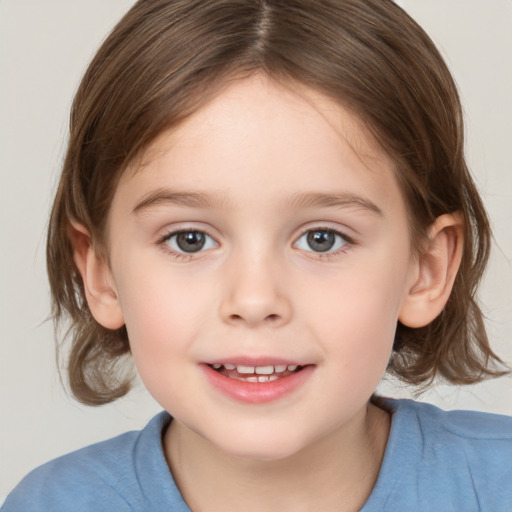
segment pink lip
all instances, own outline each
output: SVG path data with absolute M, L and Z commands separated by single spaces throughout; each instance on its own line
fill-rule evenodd
M 225 395 L 238 401 L 251 404 L 260 404 L 275 401 L 290 393 L 302 385 L 312 373 L 315 367 L 314 365 L 306 365 L 299 371 L 271 382 L 255 383 L 242 381 L 230 378 L 216 371 L 207 364 L 200 364 L 200 367 L 211 384 L 218 390 Z M 256 364 L 254 359 L 250 359 L 250 366 L 261 366 L 266 365 L 259 362 Z M 294 364 L 285 362 L 279 363 L 274 360 L 270 363 L 266 360 L 268 364 Z M 232 364 L 246 364 L 248 363 L 238 359 Z
M 281 365 L 294 365 L 298 366 L 302 365 L 298 362 L 289 360 L 272 358 L 270 357 L 257 357 L 259 358 L 243 357 L 238 356 L 231 358 L 225 358 L 206 362 L 211 365 L 214 364 L 228 364 L 252 366 L 266 366 L 270 365 L 274 366 Z

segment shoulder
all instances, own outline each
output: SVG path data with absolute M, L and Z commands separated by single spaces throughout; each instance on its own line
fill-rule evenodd
M 445 411 L 429 404 L 406 401 L 398 406 L 398 412 L 403 406 L 405 419 L 409 419 L 408 423 L 411 431 L 421 435 L 422 444 L 429 449 L 428 453 L 436 460 L 450 461 L 453 466 L 462 465 L 471 472 L 473 479 L 482 478 L 487 482 L 491 473 L 496 473 L 496 476 L 507 474 L 512 482 L 512 417 L 503 415 L 464 410 Z M 416 428 L 412 428 L 411 422 L 415 423 Z
M 463 462 L 467 465 L 472 465 L 477 462 L 482 463 L 486 462 L 486 466 L 475 465 L 474 472 L 484 470 L 487 475 L 489 470 L 496 467 L 502 470 L 512 471 L 512 417 L 503 415 L 464 410 L 446 411 L 430 404 L 416 402 L 408 400 L 392 401 L 393 413 L 396 418 L 397 428 L 402 431 L 405 435 L 409 434 L 415 437 L 418 443 L 429 450 L 425 453 L 437 459 L 449 459 L 454 463 Z
M 156 467 L 162 473 L 165 463 L 161 446 L 161 432 L 170 419 L 167 414 L 163 413 L 154 418 L 143 430 L 126 433 L 106 441 L 101 442 L 63 456 L 47 463 L 28 474 L 7 498 L 2 508 L 2 512 L 34 511 L 51 510 L 55 512 L 72 510 L 77 512 L 88 511 L 119 511 L 146 510 L 145 500 L 140 475 L 149 471 L 154 471 Z M 144 457 L 139 456 L 144 452 Z
M 432 405 L 408 400 L 384 400 L 392 414 L 392 427 L 383 466 L 388 476 L 399 477 L 399 484 L 395 486 L 395 496 L 409 495 L 408 499 L 415 499 L 423 506 L 422 510 L 457 510 L 492 510 L 496 512 L 512 510 L 512 422 L 512 417 L 472 411 L 444 411 Z
M 500 465 L 505 469 L 512 470 L 512 417 L 508 416 L 474 411 L 464 410 L 445 411 L 430 404 L 404 400 L 395 402 L 398 427 L 402 426 L 410 432 L 421 436 L 422 443 L 428 444 L 433 453 L 453 458 L 455 462 L 463 456 L 466 463 L 476 460 L 486 461 L 493 466 Z
M 512 416 L 501 415 L 467 410 L 460 410 L 446 411 L 427 403 L 416 402 L 411 400 L 395 400 L 385 399 L 385 403 L 390 407 L 394 419 L 405 424 L 415 424 L 427 432 L 438 437 L 449 436 L 454 436 L 462 442 L 469 441 L 503 441 L 506 446 L 512 439 Z

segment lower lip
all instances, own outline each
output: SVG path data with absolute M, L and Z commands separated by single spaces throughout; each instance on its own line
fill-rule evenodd
M 233 379 L 223 375 L 206 364 L 200 365 L 209 381 L 217 390 L 231 398 L 244 403 L 259 404 L 275 401 L 291 393 L 305 383 L 314 370 L 314 365 L 307 365 L 297 372 L 270 382 L 257 383 L 249 382 Z

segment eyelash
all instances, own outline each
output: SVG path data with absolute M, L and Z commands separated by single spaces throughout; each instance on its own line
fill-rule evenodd
M 217 246 L 219 244 L 209 235 L 205 232 L 201 230 L 192 228 L 188 229 L 186 228 L 173 231 L 167 233 L 161 237 L 156 241 L 156 245 L 160 247 L 166 254 L 170 254 L 177 260 L 186 262 L 192 260 L 195 256 L 203 251 L 203 249 L 196 252 L 191 252 L 189 253 L 176 250 L 171 247 L 168 242 L 174 237 L 178 236 L 183 233 L 196 233 L 201 234 L 205 236 L 214 241 Z
M 350 249 L 350 247 L 355 245 L 355 241 L 350 237 L 341 231 L 328 227 L 320 227 L 311 228 L 305 229 L 295 241 L 294 246 L 308 233 L 321 232 L 332 234 L 343 239 L 344 243 L 341 247 L 333 251 L 318 252 L 313 250 L 301 249 L 305 252 L 311 253 L 316 259 L 327 260 L 335 257 L 340 254 L 345 253 Z M 205 251 L 202 248 L 198 251 L 189 253 L 176 250 L 170 247 L 169 242 L 172 238 L 184 233 L 197 233 L 205 236 L 212 240 L 218 246 L 216 240 L 205 232 L 198 229 L 185 229 L 187 228 L 169 232 L 164 235 L 157 240 L 156 245 L 162 248 L 166 254 L 170 254 L 178 260 L 186 262 L 191 260 L 197 255 Z
M 304 251 L 313 254 L 315 259 L 327 260 L 332 259 L 348 251 L 352 246 L 356 245 L 355 240 L 341 231 L 330 227 L 317 226 L 312 228 L 310 227 L 303 231 L 294 244 L 295 246 L 300 239 L 309 233 L 321 232 L 333 234 L 336 236 L 341 238 L 344 242 L 342 246 L 333 251 L 320 252 L 304 250 Z

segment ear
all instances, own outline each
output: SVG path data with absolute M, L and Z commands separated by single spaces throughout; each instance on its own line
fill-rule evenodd
M 94 249 L 90 233 L 83 225 L 73 222 L 70 227 L 69 235 L 73 250 L 74 261 L 82 278 L 87 302 L 90 310 L 96 321 L 106 328 L 111 329 L 118 329 L 124 325 L 124 318 L 113 278 L 107 261 Z
M 406 326 L 414 328 L 426 326 L 436 318 L 443 310 L 448 300 L 461 262 L 463 247 L 463 219 L 459 213 L 441 215 L 430 228 L 428 244 L 425 251 L 420 254 L 416 263 L 415 273 L 399 313 L 399 321 Z

